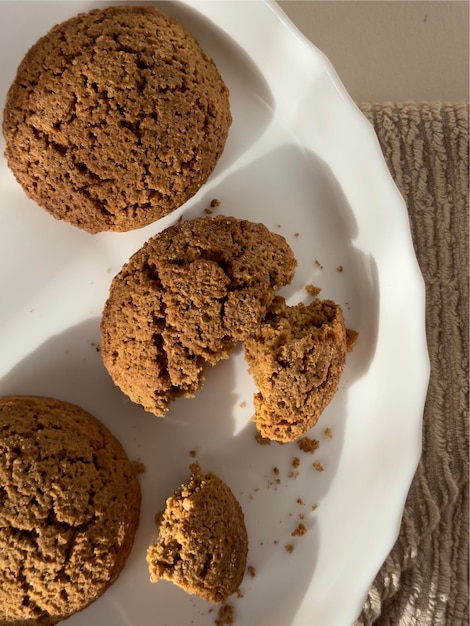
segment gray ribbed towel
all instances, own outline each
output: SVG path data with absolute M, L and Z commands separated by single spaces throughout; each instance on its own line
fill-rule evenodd
M 464 626 L 469 624 L 468 534 L 469 530 L 468 499 L 468 444 L 469 370 L 468 366 L 469 300 L 468 216 L 469 164 L 468 104 L 408 103 L 403 105 L 389 104 L 361 104 L 360 108 L 373 125 L 392 175 L 407 203 L 414 245 L 426 286 L 426 320 L 428 345 L 431 363 L 431 376 L 424 416 L 422 458 L 408 496 L 399 538 L 375 580 L 356 626 Z

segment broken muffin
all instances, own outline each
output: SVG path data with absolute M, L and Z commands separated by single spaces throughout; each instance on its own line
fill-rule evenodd
M 213 603 L 220 603 L 237 590 L 244 576 L 248 546 L 248 541 L 243 512 L 240 505 L 230 489 L 222 480 L 212 473 L 202 475 L 200 465 L 196 463 L 191 465 L 191 475 L 188 481 L 177 489 L 174 494 L 167 499 L 165 510 L 156 515 L 158 534 L 156 542 L 147 549 L 147 560 L 151 581 L 168 580 L 179 586 L 190 594 L 195 594 Z
M 276 297 L 268 309 L 266 315 L 257 328 L 244 342 L 244 351 L 249 370 L 258 388 L 254 398 L 255 413 L 253 418 L 260 433 L 263 437 L 283 443 L 295 440 L 314 426 L 319 417 L 336 393 L 345 364 L 346 354 L 352 348 L 358 333 L 347 334 L 341 307 L 330 300 L 315 299 L 308 305 L 300 303 L 295 306 L 288 306 L 282 297 Z

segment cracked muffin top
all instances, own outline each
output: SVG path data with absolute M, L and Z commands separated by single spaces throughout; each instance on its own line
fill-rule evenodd
M 3 121 L 7 163 L 26 194 L 54 216 L 92 233 L 103 231 L 126 231 L 147 225 L 181 206 L 203 185 L 214 168 L 224 148 L 231 121 L 228 91 L 213 61 L 200 47 L 197 41 L 181 24 L 152 7 L 116 6 L 81 14 L 55 26 L 28 51 L 8 92 Z
M 140 513 L 140 488 L 133 465 L 128 459 L 121 445 L 102 423 L 78 406 L 60 400 L 34 396 L 8 396 L 0 398 L 0 624 L 49 626 L 67 618 L 96 600 L 116 579 L 123 568 L 132 547 Z
M 155 236 L 136 252 L 113 280 L 101 320 L 101 352 L 105 366 L 116 384 L 129 398 L 157 416 L 164 416 L 171 401 L 180 396 L 192 397 L 203 384 L 205 366 L 228 357 L 238 341 L 243 341 L 257 325 L 278 289 L 292 281 L 297 261 L 283 236 L 270 232 L 264 225 L 230 217 L 218 216 L 198 218 L 175 224 Z

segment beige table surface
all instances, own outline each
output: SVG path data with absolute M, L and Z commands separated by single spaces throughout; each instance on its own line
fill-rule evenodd
M 431 374 L 423 421 L 423 446 L 421 460 L 407 498 L 399 537 L 371 587 L 355 626 L 469 626 L 469 519 L 468 496 L 469 424 L 469 248 L 469 154 L 468 61 L 469 57 L 468 2 L 411 1 L 331 2 L 280 2 L 282 7 L 310 40 L 328 56 L 349 92 L 373 126 L 391 173 L 406 202 L 415 249 L 426 286 L 426 325 Z
M 469 91 L 469 1 L 413 0 L 347 1 L 337 0 L 285 0 L 277 2 L 290 18 L 309 39 L 329 57 L 349 93 L 356 102 L 414 101 L 452 101 L 467 100 Z

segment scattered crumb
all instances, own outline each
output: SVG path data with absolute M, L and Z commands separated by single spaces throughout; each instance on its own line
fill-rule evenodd
M 279 474 L 280 473 L 278 468 L 276 467 L 273 468 L 273 473 L 278 476 Z
M 234 611 L 232 606 L 228 604 L 223 604 L 219 609 L 217 618 L 216 618 L 214 623 L 218 626 L 231 626 L 234 622 Z
M 193 458 L 195 458 L 197 454 L 197 451 L 193 449 L 191 451 L 190 449 L 189 455 Z
M 312 465 L 317 471 L 322 472 L 324 471 L 324 468 L 321 463 L 317 462 L 313 462 Z
M 292 471 L 290 472 L 288 477 L 291 478 L 297 478 L 299 476 L 299 472 L 297 470 L 296 472 Z
M 298 497 L 300 498 L 297 498 L 297 503 L 301 505 L 305 504 L 304 503 L 302 499 L 303 498 Z
M 319 269 L 323 269 L 323 266 L 318 259 L 315 259 L 314 264 L 315 262 L 315 264 Z
M 285 550 L 289 553 L 292 553 L 294 549 L 293 545 L 292 544 L 288 544 L 285 546 Z
M 236 594 L 237 594 L 237 598 L 239 598 L 239 599 L 244 597 L 244 596 L 243 592 L 239 589 L 237 589 Z
M 319 507 L 317 506 L 319 505 L 315 504 L 313 506 L 312 504 L 311 510 L 314 511 Z
M 211 208 L 214 208 L 220 206 L 221 202 L 219 199 L 215 198 L 213 198 L 210 204 Z
M 205 214 L 208 215 L 212 215 L 213 211 L 209 208 L 205 208 L 204 211 Z
M 146 472 L 146 466 L 143 462 L 139 461 L 134 461 L 133 464 L 135 471 L 138 474 L 142 474 Z
M 181 214 L 177 221 L 177 223 L 182 223 L 183 221 L 183 214 Z
M 308 531 L 303 523 L 299 523 L 299 524 L 295 530 L 291 533 L 291 536 L 302 536 Z
M 293 462 L 292 460 L 292 465 L 294 468 L 298 468 L 300 465 L 300 461 L 299 457 L 294 457 Z
M 327 427 L 324 432 L 325 435 L 331 439 L 333 438 L 333 432 L 331 428 L 329 427 Z
M 277 228 L 281 229 L 280 228 L 283 226 L 281 224 L 277 224 Z
M 294 237 L 297 237 L 295 238 L 299 237 L 300 233 L 296 232 L 295 234 L 294 232 Z
M 255 436 L 257 443 L 261 445 L 270 445 L 271 442 L 272 441 L 267 438 L 264 438 L 258 431 Z
M 344 266 L 340 265 L 336 268 L 338 272 L 343 272 L 343 267 Z
M 321 291 L 321 288 L 318 287 L 310 284 L 308 285 L 306 285 L 305 288 L 306 292 L 311 296 L 314 297 L 318 296 Z
M 278 544 L 279 543 L 279 539 L 278 541 L 277 539 L 273 541 L 274 544 Z
M 255 567 L 254 567 L 250 565 L 250 566 L 247 567 L 247 570 L 251 577 L 255 577 L 256 575 L 256 571 Z
M 319 441 L 308 437 L 303 437 L 296 442 L 298 446 L 303 452 L 310 453 L 314 453 L 318 449 L 319 445 Z
M 241 408 L 242 409 L 246 407 L 246 401 L 244 401 L 239 404 L 239 408 Z
M 299 514 L 299 518 L 300 520 L 304 520 L 305 518 L 306 517 L 302 514 Z

